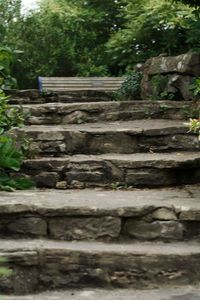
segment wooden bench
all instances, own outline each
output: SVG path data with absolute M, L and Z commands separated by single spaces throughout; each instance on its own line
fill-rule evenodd
M 39 84 L 39 90 L 42 91 L 64 92 L 67 91 L 106 91 L 104 92 L 110 91 L 114 91 L 118 90 L 118 89 L 124 81 L 125 79 L 122 77 L 40 77 L 38 78 Z

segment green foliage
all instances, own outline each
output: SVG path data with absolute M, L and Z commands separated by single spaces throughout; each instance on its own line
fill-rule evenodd
M 1 47 L 0 50 L 0 85 L 1 89 L 5 90 L 6 89 L 16 88 L 17 84 L 17 83 L 16 79 L 11 76 L 10 77 L 11 69 L 12 65 L 14 61 L 13 53 L 10 48 L 6 47 Z
M 184 119 L 194 118 L 194 119 L 199 117 L 200 111 L 200 109 L 198 103 L 196 101 L 192 101 L 190 105 L 191 106 L 185 105 L 183 106 L 181 110 L 182 116 L 183 114 Z
M 14 179 L 10 178 L 9 173 L 11 171 L 15 172 L 19 171 L 22 165 L 24 157 L 24 143 L 25 142 L 21 141 L 16 142 L 14 138 L 10 136 L 5 134 L 1 134 L 0 137 L 0 190 L 12 191 L 16 189 L 26 189 L 34 187 L 34 183 L 31 181 L 25 178 L 18 178 Z
M 112 35 L 107 44 L 107 50 L 110 55 L 110 63 L 120 66 L 122 70 L 128 67 L 133 66 L 138 62 L 142 62 L 149 58 L 149 57 L 156 56 L 161 53 L 165 53 L 171 55 L 187 52 L 191 46 L 186 43 L 188 27 L 188 20 L 194 18 L 192 14 L 192 9 L 189 8 L 181 4 L 173 4 L 169 1 L 163 0 L 138 0 L 136 1 L 127 1 L 128 3 L 122 13 L 125 14 L 126 22 L 121 30 Z
M 121 100 L 140 99 L 140 94 L 141 90 L 140 85 L 142 77 L 142 73 L 140 72 L 132 72 L 125 80 L 121 86 L 116 93 L 115 96 L 117 100 Z
M 24 125 L 25 117 L 25 116 L 21 107 L 11 107 L 9 104 L 9 98 L 4 96 L 4 94 L 0 94 L 0 133 L 2 133 L 12 128 L 13 127 L 21 127 Z
M 83 76 L 104 76 L 109 74 L 107 64 L 106 43 L 112 33 L 118 29 L 122 23 L 122 19 L 119 15 L 120 6 L 118 2 L 111 0 L 107 0 L 105 5 L 100 1 L 76 1 L 68 0 L 64 1 L 52 0 L 42 0 L 40 10 L 18 18 L 16 29 L 15 38 L 14 39 L 12 30 L 11 47 L 15 39 L 15 47 L 24 51 L 22 64 L 15 65 L 15 69 L 18 81 L 21 87 L 31 87 L 35 86 L 37 76 L 72 76 L 76 75 Z
M 187 5 L 195 7 L 199 7 L 200 5 L 200 0 L 174 0 L 177 2 L 181 2 Z
M 168 77 L 168 76 L 159 75 L 156 75 L 152 76 L 151 80 L 150 80 L 152 88 L 151 100 L 158 100 L 156 99 L 163 100 L 171 100 L 174 98 L 174 94 L 167 92 L 166 87 L 167 89 Z
M 190 127 L 191 131 L 197 133 L 200 129 L 200 120 L 194 119 L 190 119 Z
M 194 79 L 192 84 L 191 84 L 189 88 L 193 93 L 193 95 L 199 97 L 200 95 L 200 77 L 198 77 Z
M 200 140 L 200 119 L 190 119 L 189 128 L 190 126 L 190 132 L 193 132 L 198 134 L 199 142 Z
M 200 91 L 200 77 L 196 77 L 198 78 L 195 78 L 193 83 L 191 84 L 190 89 L 193 93 L 195 97 L 196 95 L 197 100 L 193 102 L 189 109 L 190 113 L 187 117 L 191 119 L 190 120 L 189 124 L 190 132 L 193 132 L 198 134 L 199 140 L 200 142 L 200 105 L 199 101 Z
M 17 148 L 13 139 L 13 138 L 10 137 L 5 135 L 1 135 L 0 138 L 0 168 L 5 169 L 10 169 L 15 171 L 19 171 L 23 161 L 23 154 L 22 150 Z
M 14 34 L 16 31 L 16 27 L 18 27 L 18 22 L 20 15 L 21 0 L 0 0 L 0 44 L 4 45 L 8 44 L 12 42 L 12 38 L 15 38 Z
M 189 46 L 190 49 L 194 52 L 200 53 L 200 42 L 199 38 L 200 32 L 200 7 L 198 10 L 194 10 L 192 14 L 192 18 L 188 18 L 187 22 L 188 26 L 186 38 L 186 42 Z
M 111 188 L 114 190 L 123 190 L 130 189 L 133 187 L 131 186 L 126 185 L 128 184 L 124 184 L 119 182 L 115 182 L 111 184 Z
M 7 259 L 3 258 L 5 257 L 0 257 L 0 265 L 2 265 L 2 267 L 0 267 L 0 276 L 10 276 L 12 274 L 12 270 L 8 269 L 5 265 L 7 264 Z
M 10 72 L 10 67 L 12 62 L 13 56 L 11 51 L 7 48 L 0 48 L 0 76 L 2 75 L 0 83 L 0 190 L 12 191 L 16 189 L 32 188 L 34 186 L 33 182 L 24 178 L 18 178 L 14 179 L 9 176 L 9 172 L 15 172 L 19 171 L 22 165 L 24 157 L 25 151 L 27 151 L 26 147 L 27 141 L 18 141 L 16 142 L 14 137 L 8 135 L 8 131 L 14 127 L 20 127 L 24 125 L 25 115 L 20 107 L 11 107 L 8 102 L 9 99 L 5 95 L 2 90 L 11 86 L 6 83 L 11 79 Z
M 198 5 L 198 0 L 173 1 L 169 0 L 105 0 L 41 0 L 39 9 L 28 13 L 24 15 L 20 14 L 20 6 L 21 0 L 0 0 L 0 38 L 2 45 L 7 45 L 14 49 L 23 49 L 23 58 L 21 62 L 14 60 L 10 66 L 16 76 L 21 88 L 36 87 L 38 76 L 101 76 L 125 74 L 132 69 L 136 63 L 143 62 L 150 57 L 165 53 L 169 55 L 175 55 L 187 52 L 191 49 L 200 52 L 200 11 L 183 3 Z M 6 82 L 6 87 L 12 84 Z M 163 94 L 163 98 L 170 96 Z
M 0 270 L 0 276 L 10 276 L 12 273 L 13 272 L 6 267 L 1 267 Z
M 87 64 L 83 63 L 79 63 L 77 66 L 77 76 L 85 77 L 96 76 L 105 76 L 109 75 L 109 73 L 107 68 L 108 67 L 104 65 L 96 66 L 95 66 L 93 62 L 88 58 L 88 60 Z

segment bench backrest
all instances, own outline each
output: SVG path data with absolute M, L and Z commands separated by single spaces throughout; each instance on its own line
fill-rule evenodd
M 121 85 L 124 81 L 125 79 L 122 77 L 39 77 L 39 87 L 40 91 L 55 91 L 53 92 L 60 91 L 85 91 L 89 90 L 102 91 L 116 91 Z

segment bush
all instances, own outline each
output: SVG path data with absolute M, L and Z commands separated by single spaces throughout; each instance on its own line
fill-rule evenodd
M 200 95 L 200 77 L 195 77 L 192 83 L 189 88 L 192 92 L 194 96 L 198 99 Z
M 14 55 L 11 49 L 7 47 L 0 47 L 0 86 L 2 90 L 16 88 L 17 84 L 17 80 L 10 75 L 12 65 L 14 61 Z
M 141 90 L 140 85 L 142 77 L 142 73 L 140 72 L 133 72 L 132 74 L 128 75 L 123 83 L 116 93 L 115 96 L 116 99 L 119 100 L 141 99 L 140 92 L 141 94 Z
M 189 128 L 190 126 L 190 132 L 193 132 L 198 134 L 199 142 L 200 140 L 200 119 L 190 119 Z
M 3 94 L 5 93 L 0 93 L 0 133 L 2 134 L 3 132 L 8 130 L 12 128 L 13 127 L 22 127 L 24 123 L 25 119 L 25 116 L 21 107 L 11 107 L 9 104 L 9 97 L 7 97 Z
M 0 276 L 10 276 L 12 274 L 12 270 L 11 270 L 4 266 L 7 262 L 7 260 L 5 258 L 1 257 L 0 258 L 0 265 L 2 265 L 0 268 Z
M 12 191 L 16 189 L 23 189 L 30 188 L 34 186 L 33 182 L 25 178 L 20 178 L 14 179 L 10 177 L 10 172 L 18 172 L 22 165 L 26 149 L 25 145 L 26 141 L 21 140 L 17 141 L 10 135 L 9 130 L 15 127 L 20 127 L 24 125 L 25 117 L 22 108 L 18 107 L 11 107 L 9 104 L 9 98 L 5 96 L 3 90 L 9 88 L 13 87 L 13 83 L 16 83 L 15 79 L 10 76 L 10 67 L 12 63 L 13 58 L 12 51 L 7 48 L 0 48 L 0 190 Z
M 9 131 L 4 131 L 4 127 L 0 128 L 1 132 L 0 137 L 0 190 L 10 191 L 14 191 L 16 189 L 28 189 L 34 187 L 34 183 L 31 181 L 23 177 L 18 177 L 14 178 L 10 177 L 10 172 L 14 173 L 20 171 L 27 149 L 26 148 L 26 140 L 22 140 L 16 141 L 14 137 L 9 136 Z

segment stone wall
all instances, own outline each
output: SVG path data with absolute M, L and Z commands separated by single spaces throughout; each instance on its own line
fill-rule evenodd
M 177 209 L 170 207 L 158 207 L 145 205 L 131 212 L 129 208 L 124 208 L 116 211 L 114 210 L 101 212 L 97 211 L 95 217 L 91 212 L 89 208 L 80 208 L 74 209 L 74 213 L 70 215 L 66 210 L 66 206 L 62 211 L 50 212 L 48 207 L 39 207 L 36 212 L 29 211 L 25 213 L 23 212 L 19 213 L 19 205 L 12 213 L 4 214 L 0 213 L 0 238 L 5 238 L 9 236 L 13 238 L 45 238 L 70 241 L 75 240 L 85 240 L 116 241 L 125 240 L 133 241 L 142 240 L 163 240 L 167 241 L 178 240 L 192 239 L 199 240 L 200 236 L 200 212 L 191 210 L 186 211 L 184 207 Z M 9 211 L 9 205 L 3 209 Z
M 190 89 L 190 85 L 191 85 L 195 77 L 200 76 L 200 55 L 192 53 L 185 54 L 173 57 L 165 56 L 160 55 L 160 56 L 151 58 L 147 60 L 143 67 L 143 78 L 141 84 L 141 93 L 142 99 L 163 99 L 190 100 L 194 99 L 193 93 Z

